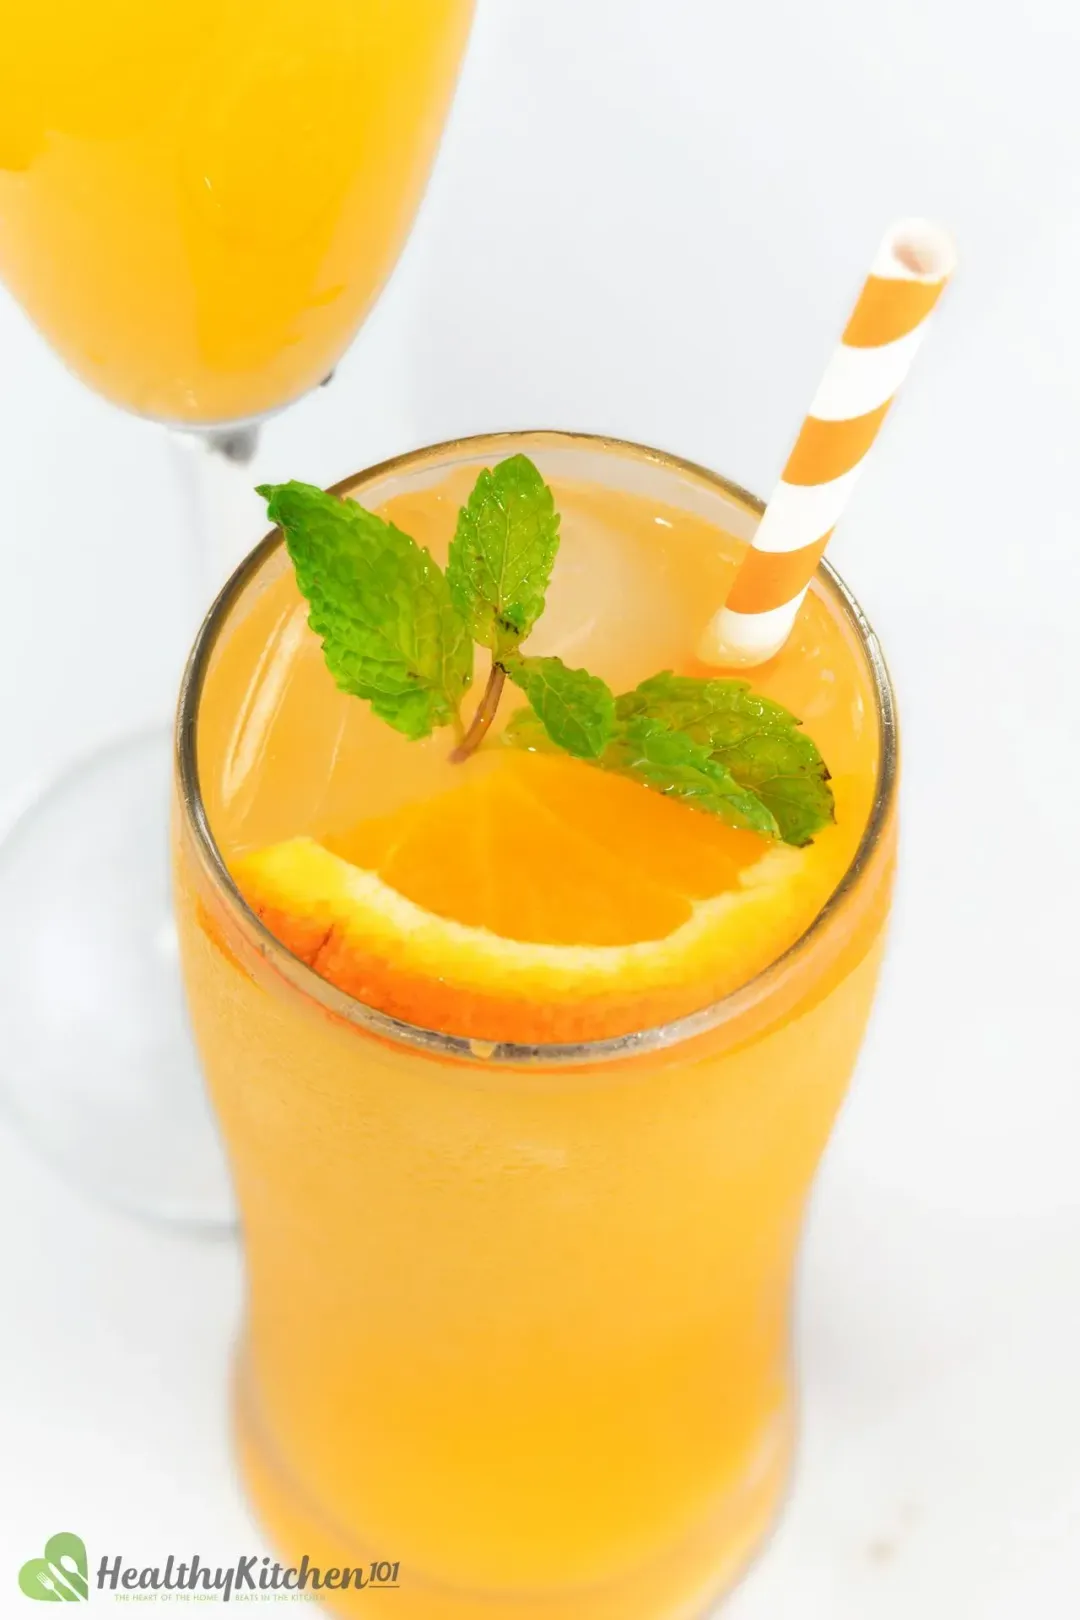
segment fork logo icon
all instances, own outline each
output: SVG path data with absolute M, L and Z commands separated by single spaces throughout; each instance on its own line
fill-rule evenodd
M 60 1602 L 82 1601 L 88 1599 L 88 1563 L 85 1545 L 81 1538 L 70 1532 L 62 1532 L 52 1536 L 46 1544 L 43 1556 L 30 1559 L 22 1567 L 19 1574 L 19 1587 L 26 1596 L 37 1601 Z

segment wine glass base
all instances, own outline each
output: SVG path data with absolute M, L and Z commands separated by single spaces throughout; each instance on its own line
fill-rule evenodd
M 235 1226 L 230 1182 L 185 1017 L 170 900 L 167 811 L 171 764 L 171 734 L 163 730 L 123 740 L 71 770 L 20 818 L 0 847 L 0 1026 L 4 1031 L 4 1072 L 0 1072 L 0 1098 L 23 1134 L 40 1153 L 96 1198 L 147 1218 L 223 1232 Z

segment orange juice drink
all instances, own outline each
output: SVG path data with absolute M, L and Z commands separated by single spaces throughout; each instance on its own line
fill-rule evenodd
M 0 57 L 0 274 L 54 348 L 83 380 L 114 402 L 159 420 L 202 424 L 246 419 L 284 405 L 319 383 L 336 365 L 393 266 L 424 190 L 464 48 L 474 0 L 54 0 L 53 5 L 11 7 Z
M 501 708 L 483 747 L 459 764 L 447 730 L 412 741 L 334 685 L 277 532 L 236 573 L 208 619 L 189 665 L 178 726 L 176 873 L 183 960 L 194 1027 L 235 1175 L 247 1257 L 248 1305 L 235 1376 L 240 1466 L 258 1513 L 291 1564 L 396 1569 L 394 1597 L 348 1588 L 328 1596 L 342 1615 L 379 1600 L 407 1620 L 691 1620 L 730 1584 L 767 1531 L 785 1487 L 793 1441 L 792 1278 L 809 1187 L 854 1066 L 874 991 L 894 864 L 896 743 L 890 686 L 873 635 L 846 589 L 823 563 L 784 651 L 753 674 L 754 690 L 796 715 L 830 767 L 836 817 L 807 844 L 779 844 L 581 758 L 508 745 L 521 693 Z M 620 694 L 658 671 L 703 677 L 693 651 L 756 527 L 761 504 L 715 475 L 657 452 L 582 436 L 521 433 L 433 448 L 378 467 L 341 487 L 446 560 L 448 539 L 478 470 L 522 450 L 540 467 L 561 514 L 561 544 L 544 614 L 524 648 L 593 671 Z

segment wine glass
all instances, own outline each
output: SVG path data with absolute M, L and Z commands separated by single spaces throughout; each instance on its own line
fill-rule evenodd
M 202 440 L 196 452 L 242 471 L 254 451 L 260 422 L 328 378 L 390 274 L 419 205 L 446 117 L 469 29 L 474 0 L 132 0 L 56 0 L 10 16 L 0 59 L 0 275 L 68 367 L 108 401 Z M 0 905 L 19 925 L 0 931 L 0 993 L 8 1059 L 6 1102 L 39 1149 L 102 1197 L 147 1215 L 209 1228 L 232 1223 L 228 1181 L 187 1033 L 176 974 L 165 848 L 169 739 L 165 730 L 124 740 L 74 768 L 21 818 L 0 848 Z M 208 488 L 188 454 L 181 462 L 195 482 L 192 520 Z

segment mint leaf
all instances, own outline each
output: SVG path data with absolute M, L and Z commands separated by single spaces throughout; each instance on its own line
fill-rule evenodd
M 741 788 L 728 770 L 711 758 L 707 749 L 655 719 L 641 714 L 616 723 L 612 737 L 594 763 L 601 768 L 626 777 L 700 811 L 716 815 L 730 825 L 774 838 L 779 834 L 774 816 L 756 795 Z M 532 708 L 524 708 L 514 714 L 503 733 L 503 742 L 525 751 L 551 753 L 557 745 Z
M 601 679 L 583 670 L 568 668 L 558 657 L 526 657 L 514 655 L 504 659 L 506 674 L 524 693 L 550 740 L 572 756 L 594 760 L 601 754 L 613 731 L 615 718 L 615 696 Z
M 756 795 L 774 816 L 781 838 L 789 844 L 804 845 L 836 816 L 828 770 L 813 740 L 801 728 L 801 723 L 783 706 L 753 692 L 744 681 L 678 676 L 669 671 L 652 677 L 618 700 L 617 711 L 621 720 L 642 715 L 653 717 L 707 750 L 712 760 L 726 768 L 739 786 Z
M 490 650 L 499 663 L 529 634 L 544 608 L 545 596 L 559 542 L 559 519 L 551 492 L 533 463 L 520 453 L 481 473 L 465 507 L 460 509 L 456 531 L 449 550 L 447 579 L 453 599 L 473 638 Z
M 461 763 L 485 740 L 507 677 L 524 692 L 531 706 L 512 717 L 503 737 L 511 746 L 540 751 L 561 750 L 747 830 L 802 846 L 835 817 L 828 771 L 816 746 L 790 712 L 738 680 L 701 679 L 661 672 L 616 699 L 603 680 L 552 657 L 525 657 L 516 650 L 541 614 L 559 540 L 559 522 L 551 492 L 530 460 L 518 454 L 481 473 L 459 518 L 445 576 L 427 551 L 398 529 L 357 505 L 298 482 L 261 486 L 271 519 L 281 525 L 300 589 L 310 605 L 309 625 L 322 639 L 328 667 L 339 687 L 370 702 L 375 713 L 412 739 L 457 720 L 462 697 L 471 683 L 474 651 L 469 633 L 491 651 L 491 671 L 482 699 L 450 758 Z
M 328 669 L 340 689 L 370 702 L 375 713 L 411 739 L 421 738 L 456 719 L 461 699 L 472 681 L 473 650 L 465 623 L 453 603 L 445 576 L 427 551 L 400 530 L 350 500 L 342 500 L 309 485 L 294 481 L 257 489 L 268 502 L 268 516 L 282 528 L 299 587 L 310 606 L 309 626 L 322 640 Z
M 756 795 L 743 789 L 725 766 L 711 757 L 708 748 L 666 724 L 663 720 L 643 713 L 618 720 L 615 735 L 600 760 L 603 767 L 639 781 L 658 792 L 717 816 L 733 827 L 754 831 L 766 837 L 778 836 L 778 823 L 768 807 Z
M 527 751 L 551 754 L 559 751 L 536 712 L 527 704 L 513 713 L 502 734 L 501 741 L 505 744 Z

